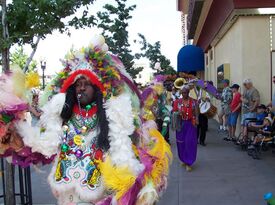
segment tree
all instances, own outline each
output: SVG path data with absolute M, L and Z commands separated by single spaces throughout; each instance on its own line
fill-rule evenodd
M 11 63 L 12 65 L 16 65 L 23 70 L 24 70 L 26 64 L 29 57 L 28 56 L 24 51 L 23 47 L 20 47 L 16 49 L 15 52 L 11 53 L 10 58 Z M 32 60 L 29 65 L 29 69 L 28 70 L 29 72 L 34 71 L 37 69 L 37 62 L 34 60 Z
M 9 40 L 9 36 L 7 20 L 7 14 L 6 0 L 2 0 L 1 3 L 1 22 L 0 27 L 2 35 L 2 42 L 0 39 L 0 45 L 2 45 L 1 52 L 1 59 L 2 63 L 3 71 L 9 71 L 9 47 L 7 41 Z
M 141 52 L 136 54 L 135 55 L 136 58 L 139 59 L 143 57 L 148 59 L 150 62 L 150 66 L 151 68 L 156 70 L 157 72 L 157 74 L 176 74 L 176 72 L 172 66 L 171 65 L 171 61 L 167 58 L 161 53 L 161 43 L 158 41 L 153 44 L 147 42 L 147 41 L 144 35 L 140 34 L 138 34 L 138 35 L 140 39 L 139 40 L 135 40 L 135 42 L 140 44 L 142 46 L 141 48 Z M 157 66 L 155 65 L 160 64 Z
M 110 51 L 117 55 L 123 62 L 126 69 L 134 79 L 138 73 L 143 69 L 141 68 L 133 68 L 134 62 L 134 55 L 132 55 L 128 38 L 128 33 L 127 29 L 129 25 L 129 20 L 132 18 L 131 13 L 136 7 L 136 5 L 127 6 L 125 2 L 128 0 L 115 0 L 116 5 L 106 4 L 104 5 L 103 10 L 97 13 L 97 26 L 102 29 L 102 33 L 105 38 L 108 45 Z
M 8 3 L 6 10 L 2 1 L 2 11 L 1 9 L 2 19 L 0 29 L 3 34 L 0 40 L 0 48 L 2 52 L 3 65 L 7 56 L 3 52 L 9 49 L 12 45 L 17 44 L 21 45 L 25 44 L 29 44 L 33 47 L 33 51 L 27 63 L 31 62 L 31 60 L 34 54 L 40 39 L 44 39 L 46 35 L 51 34 L 55 30 L 69 34 L 69 27 L 81 28 L 87 26 L 92 26 L 94 21 L 94 17 L 88 15 L 88 6 L 93 4 L 94 0 L 57 0 L 53 1 L 49 0 L 13 0 L 12 3 Z M 81 15 L 74 15 L 80 8 L 84 8 L 84 9 Z M 4 33 L 4 28 L 5 19 L 7 20 L 5 36 Z M 25 69 L 27 70 L 28 65 Z

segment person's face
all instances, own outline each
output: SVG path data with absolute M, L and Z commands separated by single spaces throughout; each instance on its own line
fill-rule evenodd
M 228 87 L 228 85 L 229 84 L 225 83 L 223 84 L 224 88 Z
M 176 92 L 176 90 L 173 86 L 172 91 L 172 93 L 175 94 Z
M 248 89 L 252 88 L 252 83 L 246 83 L 245 88 Z
M 269 120 L 265 119 L 264 120 L 264 124 L 263 122 L 264 126 L 270 126 L 271 124 Z
M 39 99 L 37 95 L 33 97 L 33 103 L 37 104 Z
M 80 98 L 80 102 L 81 106 L 85 106 L 91 103 L 92 103 L 94 96 L 94 92 L 95 92 L 93 87 L 90 81 L 83 77 L 82 77 L 75 82 L 76 96 L 81 95 Z
M 257 108 L 257 113 L 263 113 L 265 110 L 262 108 Z
M 275 76 L 273 76 L 272 81 L 274 85 L 275 83 Z
M 181 93 L 182 93 L 183 98 L 186 99 L 189 97 L 189 90 L 185 89 L 183 89 Z

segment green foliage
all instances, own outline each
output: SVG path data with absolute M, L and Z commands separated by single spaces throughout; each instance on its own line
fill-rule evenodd
M 11 53 L 10 57 L 11 65 L 16 65 L 23 70 L 26 64 L 28 57 L 29 56 L 25 53 L 23 48 L 21 47 L 18 48 L 14 51 L 16 52 Z M 37 69 L 37 61 L 33 60 L 32 61 L 29 66 L 28 72 L 36 71 Z
M 95 0 L 14 0 L 7 5 L 7 19 L 9 34 L 9 40 L 3 40 L 2 36 L 0 39 L 0 49 L 6 48 L 16 43 L 23 44 L 25 43 L 33 45 L 33 37 L 39 36 L 43 39 L 47 34 L 51 34 L 55 30 L 65 33 L 69 34 L 69 27 L 72 26 L 76 28 L 81 28 L 85 26 L 89 26 L 93 25 L 94 20 L 94 16 L 88 16 L 88 6 L 92 4 Z M 86 7 L 80 17 L 73 16 L 78 10 L 82 6 Z M 0 31 L 2 34 L 2 24 L 0 21 Z
M 134 62 L 134 55 L 131 54 L 130 45 L 128 39 L 128 33 L 127 29 L 129 25 L 129 20 L 132 18 L 131 13 L 136 7 L 136 5 L 127 6 L 126 4 L 127 0 L 115 0 L 116 5 L 108 4 L 104 5 L 103 10 L 97 13 L 97 26 L 102 29 L 102 33 L 105 38 L 111 52 L 119 56 L 125 66 L 126 69 L 134 79 L 138 73 L 143 69 L 141 68 L 133 68 Z
M 157 69 L 156 68 L 157 74 L 176 74 L 176 72 L 171 65 L 171 64 L 170 60 L 165 57 L 161 52 L 161 45 L 159 41 L 155 42 L 154 44 L 148 43 L 144 35 L 140 34 L 138 34 L 138 35 L 140 39 L 139 40 L 135 40 L 135 42 L 140 44 L 142 46 L 141 48 L 141 52 L 136 54 L 135 55 L 136 58 L 139 59 L 143 57 L 148 59 L 150 62 L 150 67 L 153 69 L 155 69 L 155 64 L 159 62 L 160 63 L 160 67 L 161 68 Z

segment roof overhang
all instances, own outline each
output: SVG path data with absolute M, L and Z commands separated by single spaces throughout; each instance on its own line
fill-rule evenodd
M 261 16 L 265 15 L 269 16 L 271 15 L 275 15 L 275 8 L 260 8 L 256 9 L 235 9 L 228 18 L 217 34 L 212 41 L 210 45 L 212 47 L 217 45 L 217 44 L 223 37 L 226 33 L 232 26 L 237 20 L 239 16 Z
M 193 0 L 193 4 L 190 9 L 189 7 L 188 20 L 188 37 L 189 39 L 193 39 L 195 34 L 196 30 L 199 20 L 204 3 L 204 0 L 197 0 L 195 1 Z
M 193 44 L 201 47 L 206 50 L 214 43 L 219 41 L 219 40 L 238 18 L 238 16 L 257 15 L 275 15 L 275 0 L 263 0 L 259 1 L 243 0 L 222 0 L 224 1 L 216 0 L 205 0 L 197 21 L 197 23 L 195 20 L 198 14 L 196 12 L 190 13 L 194 15 L 194 21 L 191 21 L 191 25 L 189 28 L 189 39 L 194 39 Z

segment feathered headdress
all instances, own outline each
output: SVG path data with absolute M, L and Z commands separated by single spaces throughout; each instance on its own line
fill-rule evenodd
M 138 97 L 141 97 L 137 89 L 133 89 L 135 87 L 133 82 L 126 72 L 125 73 L 123 65 L 118 57 L 108 53 L 108 47 L 103 37 L 101 36 L 96 36 L 91 42 L 88 47 L 82 48 L 78 50 L 71 50 L 65 57 L 62 61 L 64 68 L 53 80 L 46 88 L 45 92 L 47 96 L 43 99 L 48 99 L 49 97 L 58 93 L 65 93 L 69 86 L 73 84 L 81 75 L 89 79 L 91 83 L 99 88 L 103 94 L 105 100 L 109 99 L 112 96 L 116 96 L 120 94 L 121 90 L 124 86 L 126 84 L 132 89 Z

